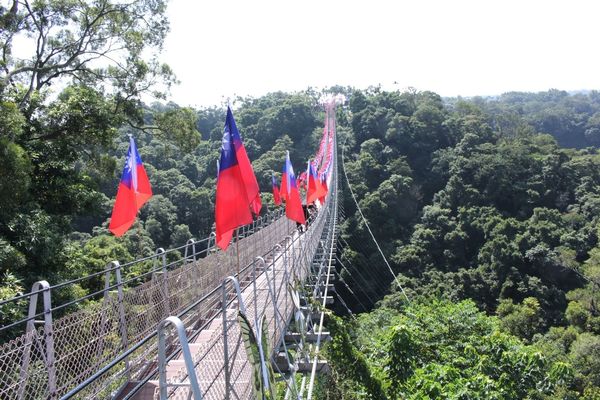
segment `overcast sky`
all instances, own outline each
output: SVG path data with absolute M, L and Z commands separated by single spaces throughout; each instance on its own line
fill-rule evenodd
M 546 1 L 528 0 L 435 1 L 431 0 L 362 0 L 243 1 L 233 0 L 171 0 L 169 8 L 171 28 L 162 57 L 173 68 L 182 84 L 172 89 L 172 100 L 183 106 L 217 105 L 228 98 L 240 95 L 259 96 L 272 91 L 295 91 L 313 87 L 320 88 L 338 84 L 363 88 L 378 84 L 387 89 L 403 89 L 413 87 L 419 90 L 432 90 L 444 96 L 496 95 L 509 91 L 539 91 L 554 88 L 566 90 L 600 89 L 600 2 L 593 0 Z

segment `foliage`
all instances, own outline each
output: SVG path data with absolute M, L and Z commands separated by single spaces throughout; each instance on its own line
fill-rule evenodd
M 271 354 L 270 347 L 268 343 L 268 332 L 266 328 L 264 315 L 261 319 L 258 326 L 256 332 L 252 327 L 247 317 L 242 311 L 238 311 L 238 321 L 240 325 L 241 335 L 248 358 L 253 368 L 252 372 L 253 380 L 253 389 L 254 397 L 258 400 L 263 400 L 276 399 L 276 390 L 274 380 L 274 374 L 269 360 L 266 355 Z
M 5 272 L 1 278 L 0 295 L 0 301 L 11 299 L 24 293 L 24 289 L 20 282 L 11 272 Z M 18 310 L 23 306 L 25 302 L 17 300 L 16 302 L 0 305 L 0 324 L 3 326 L 15 321 L 23 317 L 23 313 Z M 0 245 L 2 245 L 1 241 Z
M 166 143 L 170 141 L 188 151 L 198 146 L 200 135 L 196 129 L 196 115 L 193 110 L 176 107 L 150 109 L 142 107 L 141 96 L 147 94 L 162 96 L 156 89 L 167 89 L 176 80 L 169 67 L 158 62 L 156 57 L 168 30 L 165 1 L 139 0 L 125 3 L 108 0 L 79 1 L 9 1 L 6 8 L 0 7 L 0 45 L 2 49 L 0 64 L 0 159 L 3 167 L 0 173 L 0 240 L 5 251 L 0 259 L 0 270 L 13 273 L 27 286 L 41 278 L 56 282 L 85 272 L 72 258 L 82 254 L 70 251 L 69 235 L 78 230 L 87 235 L 106 220 L 116 188 L 116 160 L 110 152 L 116 146 L 120 158 L 124 155 L 125 134 L 134 133 L 144 139 L 152 133 Z M 18 44 L 21 49 L 32 49 L 28 57 L 17 58 L 14 47 Z M 162 243 L 165 235 L 155 232 L 155 239 Z
M 514 335 L 524 339 L 530 340 L 536 332 L 540 332 L 543 322 L 540 306 L 538 300 L 532 296 L 524 299 L 522 304 L 515 304 L 509 299 L 503 299 L 497 307 L 497 312 L 500 318 L 502 328 Z
M 579 335 L 575 341 L 571 346 L 569 357 L 578 372 L 578 376 L 581 380 L 581 385 L 587 388 L 600 387 L 600 337 L 588 332 L 586 332 Z
M 331 370 L 331 375 L 325 378 L 326 382 L 321 382 L 321 390 L 320 397 L 359 399 L 387 399 L 381 381 L 373 375 L 364 354 L 355 347 L 351 335 L 354 324 L 349 320 L 345 320 L 333 315 L 328 315 L 328 326 L 332 339 L 326 346 L 326 352 Z
M 500 328 L 536 346 L 541 346 L 559 362 L 570 363 L 574 344 L 580 334 L 598 335 L 600 274 L 598 254 L 598 196 L 600 184 L 598 151 L 592 147 L 580 150 L 563 148 L 558 145 L 580 148 L 594 144 L 600 99 L 596 92 L 572 95 L 554 90 L 537 94 L 509 93 L 498 98 L 442 99 L 429 92 L 384 92 L 376 87 L 363 91 L 355 91 L 349 100 L 350 120 L 339 129 L 347 138 L 344 161 L 345 169 L 360 206 L 383 250 L 389 257 L 409 296 L 421 298 L 436 296 L 454 301 L 472 298 L 482 310 L 499 315 Z M 351 199 L 347 196 L 343 204 L 347 217 L 342 226 L 344 270 L 340 272 L 349 290 L 340 284 L 339 291 L 353 310 L 361 309 L 392 292 L 381 304 L 391 306 L 403 306 L 402 296 L 381 283 L 391 279 Z M 595 384 L 588 373 L 575 372 L 577 393 L 581 395 Z M 423 335 L 412 336 L 402 327 L 397 330 L 398 342 L 418 346 Z M 445 380 L 439 369 L 431 368 L 433 391 Z M 404 363 L 397 372 L 397 379 L 401 379 L 411 369 Z M 582 371 L 581 365 L 573 363 L 574 371 Z M 403 184 L 389 189 L 393 181 Z
M 386 391 L 384 398 L 418 399 L 427 398 L 452 399 L 484 399 L 548 398 L 560 392 L 573 398 L 574 370 L 569 363 L 550 360 L 534 347 L 524 345 L 514 336 L 501 332 L 498 320 L 479 311 L 471 300 L 455 304 L 447 301 L 428 300 L 412 304 L 399 311 L 385 308 L 378 309 L 370 314 L 360 316 L 352 341 L 346 333 L 345 340 L 333 342 L 329 354 L 334 372 L 345 378 L 342 383 L 342 394 L 351 398 L 378 398 L 368 391 L 359 392 L 356 387 L 364 377 L 378 376 Z M 358 348 L 363 354 L 351 363 L 352 355 Z

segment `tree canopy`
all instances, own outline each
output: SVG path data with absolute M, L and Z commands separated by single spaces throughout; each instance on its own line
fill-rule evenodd
M 439 301 L 450 305 L 470 298 L 479 309 L 495 317 L 492 330 L 480 335 L 508 342 L 500 346 L 529 346 L 527 365 L 549 366 L 551 373 L 547 378 L 532 372 L 509 378 L 494 389 L 493 382 L 503 372 L 495 372 L 492 379 L 474 376 L 465 377 L 467 363 L 453 366 L 454 359 L 464 362 L 465 354 L 455 354 L 435 366 L 414 358 L 421 346 L 434 354 L 444 353 L 456 324 L 451 320 L 463 312 L 453 307 L 428 310 L 444 328 L 443 349 L 430 349 L 435 340 L 429 337 L 414 307 L 407 307 L 368 233 L 351 197 L 345 196 L 341 279 L 338 290 L 353 310 L 376 309 L 364 319 L 381 322 L 381 314 L 395 308 L 404 319 L 398 328 L 383 322 L 382 342 L 364 342 L 361 338 L 371 336 L 377 324 L 358 320 L 362 335 L 357 334 L 351 345 L 374 354 L 371 372 L 388 391 L 387 398 L 526 398 L 594 398 L 598 393 L 594 361 L 583 353 L 595 354 L 600 295 L 597 268 L 598 230 L 597 191 L 600 186 L 598 151 L 583 133 L 587 128 L 591 137 L 598 105 L 597 92 L 571 95 L 553 90 L 539 94 L 511 93 L 495 98 L 443 99 L 429 92 L 385 92 L 375 88 L 353 93 L 349 102 L 350 119 L 338 129 L 347 138 L 344 165 L 358 203 L 410 298 L 427 308 Z M 528 389 L 510 387 L 525 376 L 536 376 Z M 559 386 L 540 388 L 539 382 L 549 382 L 560 369 Z M 383 351 L 396 358 L 394 363 L 381 364 Z M 490 356 L 479 354 L 473 362 L 481 367 Z M 366 389 L 349 387 L 344 396 Z M 471 338 L 462 336 L 460 344 L 467 344 Z M 412 332 L 408 326 L 416 323 L 419 328 Z M 340 365 L 340 374 L 349 373 Z M 534 354 L 544 354 L 546 361 Z

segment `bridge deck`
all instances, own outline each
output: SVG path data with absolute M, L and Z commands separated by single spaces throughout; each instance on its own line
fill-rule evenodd
M 203 329 L 197 332 L 188 329 L 189 345 L 200 387 L 205 399 L 224 399 L 226 390 L 226 367 L 230 373 L 229 396 L 233 399 L 249 399 L 252 394 L 252 366 L 248 360 L 241 335 L 237 314 L 239 309 L 238 300 L 232 285 L 227 285 L 227 303 L 225 310 L 226 320 L 224 325 L 222 308 Z M 297 232 L 293 233 L 290 244 L 281 251 L 272 254 L 263 264 L 259 262 L 255 264 L 256 280 L 253 280 L 253 273 L 249 272 L 241 283 L 241 297 L 252 326 L 264 316 L 269 332 L 269 342 L 272 348 L 278 349 L 294 311 L 294 305 L 289 287 L 295 283 L 304 282 L 308 273 L 308 263 L 299 261 L 306 258 L 306 243 Z M 175 358 L 168 362 L 166 370 L 170 398 L 179 399 L 188 399 L 191 391 L 189 384 L 188 373 L 180 352 Z M 136 400 L 158 398 L 159 383 L 156 379 L 150 381 L 132 398 Z M 225 325 L 227 329 L 227 340 L 223 335 Z M 228 356 L 225 360 L 225 344 L 227 345 Z

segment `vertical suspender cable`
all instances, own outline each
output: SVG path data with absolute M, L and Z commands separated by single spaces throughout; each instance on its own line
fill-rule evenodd
M 385 263 L 400 290 L 408 303 L 410 303 L 410 301 L 398 279 L 396 275 L 393 271 L 388 261 L 380 247 L 371 230 L 368 223 L 361 210 L 358 203 L 348 178 L 345 166 L 344 155 L 347 138 L 342 147 L 342 165 L 346 182 L 347 184 L 358 211 L 366 227 Z

